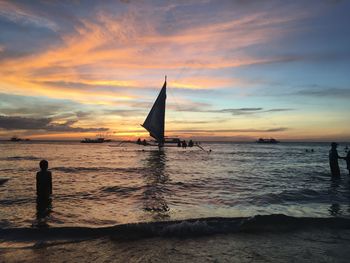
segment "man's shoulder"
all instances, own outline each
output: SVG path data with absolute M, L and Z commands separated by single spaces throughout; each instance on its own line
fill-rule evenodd
M 37 176 L 51 176 L 52 175 L 51 171 L 38 171 L 37 174 Z

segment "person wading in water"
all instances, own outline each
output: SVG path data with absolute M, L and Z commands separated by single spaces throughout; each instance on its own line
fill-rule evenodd
M 343 157 L 339 157 L 337 150 L 337 148 L 338 144 L 334 142 L 331 143 L 331 148 L 329 152 L 329 160 L 331 173 L 332 177 L 340 177 L 340 171 L 338 161 L 338 159 L 346 159 Z
M 48 161 L 46 160 L 42 160 L 39 164 L 41 170 L 36 174 L 36 178 L 37 210 L 37 218 L 39 222 L 39 224 L 41 223 L 42 219 L 49 215 L 51 207 L 52 184 L 52 175 L 51 171 L 48 171 Z

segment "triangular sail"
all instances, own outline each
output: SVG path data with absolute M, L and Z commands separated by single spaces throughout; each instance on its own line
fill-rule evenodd
M 166 95 L 166 83 L 167 85 L 166 79 L 164 83 L 164 84 L 153 106 L 146 119 L 142 125 L 150 134 L 154 139 L 156 139 L 159 144 L 163 144 L 164 142 L 164 137 L 165 117 Z

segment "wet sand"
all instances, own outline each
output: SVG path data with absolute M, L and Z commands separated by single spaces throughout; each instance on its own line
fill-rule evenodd
M 281 233 L 246 233 L 220 234 L 203 237 L 189 238 L 169 238 L 159 237 L 128 241 L 114 240 L 107 237 L 74 242 L 60 241 L 38 241 L 34 244 L 6 243 L 0 243 L 0 262 L 349 262 L 350 254 L 350 229 L 310 229 L 308 230 L 300 230 Z

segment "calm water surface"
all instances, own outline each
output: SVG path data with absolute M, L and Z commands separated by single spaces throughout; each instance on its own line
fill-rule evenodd
M 48 222 L 53 226 L 90 226 L 95 227 L 125 223 L 219 216 L 231 217 L 278 213 L 294 216 L 323 217 L 335 216 L 350 217 L 350 184 L 344 161 L 339 160 L 343 179 L 333 181 L 329 177 L 328 155 L 329 145 L 324 143 L 283 143 L 276 145 L 260 145 L 252 143 L 218 143 L 202 144 L 207 149 L 213 149 L 209 155 L 198 148 L 187 149 L 167 148 L 162 153 L 153 148 L 129 144 L 120 146 L 116 143 L 94 144 L 84 144 L 72 142 L 38 143 L 19 143 L 1 142 L 0 147 L 0 178 L 9 178 L 7 182 L 0 186 L 0 227 L 29 227 L 35 219 L 35 174 L 38 169 L 38 162 L 44 158 L 48 160 L 53 176 L 53 209 Z M 344 155 L 344 144 L 339 147 L 339 155 Z M 309 153 L 304 150 L 312 148 L 315 152 Z

